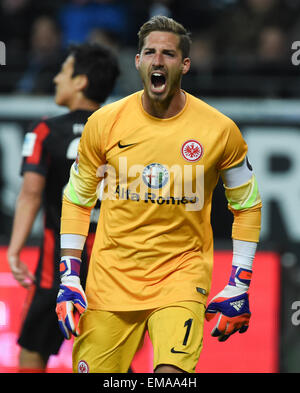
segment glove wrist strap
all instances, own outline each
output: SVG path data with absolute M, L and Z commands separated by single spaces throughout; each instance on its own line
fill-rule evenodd
M 70 256 L 65 256 L 61 258 L 60 265 L 60 275 L 61 279 L 66 278 L 72 276 L 79 277 L 80 272 L 81 260 L 81 259 Z
M 252 274 L 252 270 L 242 267 L 233 265 L 231 273 L 228 284 L 229 286 L 238 287 L 244 287 L 246 291 L 249 288 L 251 280 Z
M 232 269 L 228 284 L 228 286 L 235 287 L 242 289 L 245 291 L 247 291 L 250 285 L 252 274 L 252 266 L 255 255 L 257 244 L 253 242 L 243 241 L 233 239 L 233 254 Z

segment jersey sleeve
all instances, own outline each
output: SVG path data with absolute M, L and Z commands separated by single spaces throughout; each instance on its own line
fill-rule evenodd
M 26 171 L 30 171 L 38 173 L 44 176 L 46 176 L 48 170 L 49 154 L 45 146 L 45 142 L 47 138 L 50 133 L 50 129 L 46 122 L 42 121 L 33 127 L 31 131 L 26 133 L 25 136 L 22 149 L 22 156 L 21 175 L 23 175 Z
M 227 129 L 227 135 L 225 141 L 225 145 L 222 157 L 219 163 L 219 170 L 222 171 L 230 168 L 235 166 L 239 164 L 243 161 L 246 156 L 247 152 L 247 145 L 239 129 L 236 124 L 231 120 Z
M 233 213 L 234 219 L 232 227 L 232 238 L 238 240 L 253 242 L 258 242 L 261 226 L 261 209 L 262 205 L 256 179 L 251 167 L 247 159 L 247 145 L 242 136 L 240 131 L 233 121 L 229 129 L 222 159 L 219 166 L 223 180 L 225 189 L 225 194 L 228 201 L 228 208 Z
M 89 215 L 91 210 L 97 202 L 101 178 L 99 175 L 102 166 L 105 165 L 105 156 L 103 153 L 103 142 L 101 142 L 101 131 L 98 125 L 98 120 L 91 116 L 86 124 L 79 143 L 78 151 L 76 160 L 71 167 L 69 180 L 64 192 L 62 211 L 61 228 L 61 233 L 72 233 L 86 235 L 89 227 Z

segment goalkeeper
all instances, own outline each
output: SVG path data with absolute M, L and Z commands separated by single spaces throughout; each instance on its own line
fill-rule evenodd
M 247 330 L 251 316 L 248 295 L 256 246 L 259 239 L 261 202 L 255 177 L 247 158 L 247 145 L 234 122 L 204 102 L 181 89 L 181 79 L 190 69 L 189 49 L 191 41 L 186 29 L 174 20 L 159 15 L 144 23 L 139 32 L 139 49 L 134 62 L 142 80 L 144 89 L 98 110 L 89 119 L 82 134 L 76 163 L 72 165 L 69 182 L 64 193 L 61 223 L 61 284 L 56 308 L 61 328 L 67 338 L 74 334 L 73 372 L 126 372 L 147 331 L 153 344 L 154 354 L 153 371 L 162 373 L 194 372 L 202 349 L 204 319 L 218 316 L 212 334 L 222 342 L 239 330 L 240 334 Z M 235 216 L 232 230 L 233 250 L 232 272 L 228 283 L 206 308 L 210 288 L 213 265 L 213 238 L 210 220 L 212 193 L 221 175 L 223 180 L 229 208 Z M 87 232 L 90 212 L 97 198 L 97 189 L 102 178 L 105 182 L 103 200 L 84 293 L 79 280 L 81 253 Z M 74 306 L 82 314 L 78 325 L 74 319 Z

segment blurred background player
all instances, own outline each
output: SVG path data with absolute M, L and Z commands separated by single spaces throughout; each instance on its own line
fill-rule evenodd
M 28 288 L 28 293 L 20 336 L 18 342 L 21 347 L 19 358 L 19 372 L 44 372 L 50 355 L 57 354 L 64 338 L 59 329 L 55 309 L 56 298 L 59 285 L 58 261 L 60 246 L 60 227 L 61 199 L 64 187 L 68 181 L 70 168 L 76 157 L 77 147 L 83 127 L 88 118 L 107 98 L 113 91 L 119 72 L 119 67 L 116 58 L 108 48 L 95 44 L 71 45 L 68 55 L 54 81 L 56 87 L 55 98 L 56 104 L 67 107 L 70 112 L 59 116 L 39 121 L 25 136 L 22 155 L 23 159 L 21 171 L 23 182 L 17 201 L 12 232 L 7 255 L 13 276 L 23 287 Z M 37 267 L 34 276 L 20 258 L 20 254 L 30 233 L 41 204 L 44 209 L 44 230 Z M 87 265 L 96 226 L 91 222 L 89 235 L 84 254 L 85 265 L 82 278 L 85 280 Z

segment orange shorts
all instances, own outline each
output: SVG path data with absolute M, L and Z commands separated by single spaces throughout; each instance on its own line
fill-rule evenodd
M 203 304 L 192 301 L 187 301 L 176 303 L 153 310 L 145 310 L 125 312 L 111 312 L 99 310 L 88 310 L 81 316 L 79 326 L 81 334 L 74 340 L 73 355 L 73 372 L 109 373 L 127 373 L 133 358 L 138 349 L 142 346 L 145 333 L 147 329 L 153 346 L 154 356 L 153 371 L 159 364 L 166 364 L 175 366 L 186 372 L 194 372 L 202 349 L 204 316 L 205 308 Z

